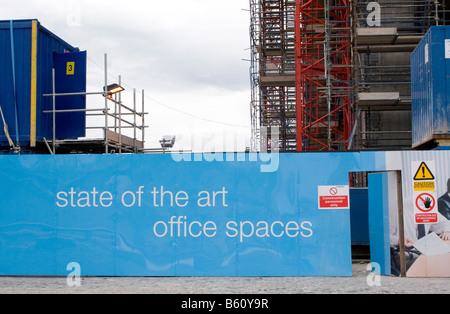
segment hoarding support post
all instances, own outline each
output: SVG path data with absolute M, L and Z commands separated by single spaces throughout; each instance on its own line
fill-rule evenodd
M 403 204 L 402 181 L 402 171 L 396 171 L 397 177 L 397 189 L 398 211 L 399 235 L 400 261 L 400 265 L 401 277 L 406 277 L 406 270 L 405 249 L 405 244 L 404 227 L 403 208 Z

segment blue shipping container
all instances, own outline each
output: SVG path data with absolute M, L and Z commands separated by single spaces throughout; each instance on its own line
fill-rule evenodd
M 436 140 L 450 139 L 450 97 L 450 26 L 433 26 L 427 33 L 414 51 L 411 56 L 412 106 L 412 131 L 413 149 Z
M 40 142 L 44 138 L 51 139 L 53 135 L 53 123 L 52 114 L 44 113 L 44 111 L 52 109 L 52 97 L 43 97 L 43 94 L 52 94 L 52 69 L 54 65 L 55 54 L 72 53 L 79 53 L 79 49 L 70 45 L 46 29 L 36 20 L 0 21 L 0 104 L 12 141 L 21 145 L 34 147 L 36 142 Z M 85 117 L 81 117 L 78 122 L 70 124 L 71 130 L 64 130 L 64 138 L 75 138 L 85 136 Z M 3 128 L 3 121 L 0 120 L 0 146 L 9 146 L 7 138 Z M 57 115 L 57 125 L 65 125 Z M 86 107 L 85 99 L 80 108 Z M 56 109 L 64 109 L 60 104 Z

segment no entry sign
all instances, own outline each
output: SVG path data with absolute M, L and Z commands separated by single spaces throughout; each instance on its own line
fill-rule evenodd
M 426 213 L 430 212 L 435 208 L 436 202 L 435 196 L 432 195 L 428 193 L 423 193 L 419 195 L 418 195 L 416 199 L 416 207 L 417 207 L 419 211 Z
M 428 193 L 416 193 L 414 205 L 415 209 L 415 220 L 417 224 L 436 223 L 438 222 L 437 205 L 436 207 L 437 200 L 437 196 L 435 192 L 430 192 Z

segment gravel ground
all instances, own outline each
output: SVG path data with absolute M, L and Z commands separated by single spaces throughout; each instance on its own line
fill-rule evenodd
M 167 278 L 117 278 L 93 277 L 81 278 L 81 287 L 68 287 L 65 277 L 0 277 L 0 294 L 207 294 L 211 295 L 218 294 L 226 295 L 230 294 L 450 294 L 450 278 L 404 278 L 381 276 L 380 281 L 380 286 L 368 286 L 367 277 L 371 274 L 366 270 L 367 263 L 359 262 L 353 264 L 353 277 L 337 278 L 284 277 L 266 278 L 262 277 L 250 278 Z

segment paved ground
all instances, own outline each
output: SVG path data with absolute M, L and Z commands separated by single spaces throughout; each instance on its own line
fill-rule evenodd
M 381 286 L 369 286 L 366 279 L 370 273 L 366 270 L 367 263 L 360 262 L 354 264 L 354 275 L 350 278 L 299 278 L 295 277 L 281 278 L 106 278 L 102 277 L 96 278 L 82 278 L 80 287 L 69 287 L 66 282 L 66 278 L 18 277 L 0 277 L 0 294 L 147 294 L 319 294 L 352 294 L 356 293 L 361 294 L 450 294 L 450 279 L 441 278 L 423 279 L 389 277 L 381 276 L 380 281 Z

